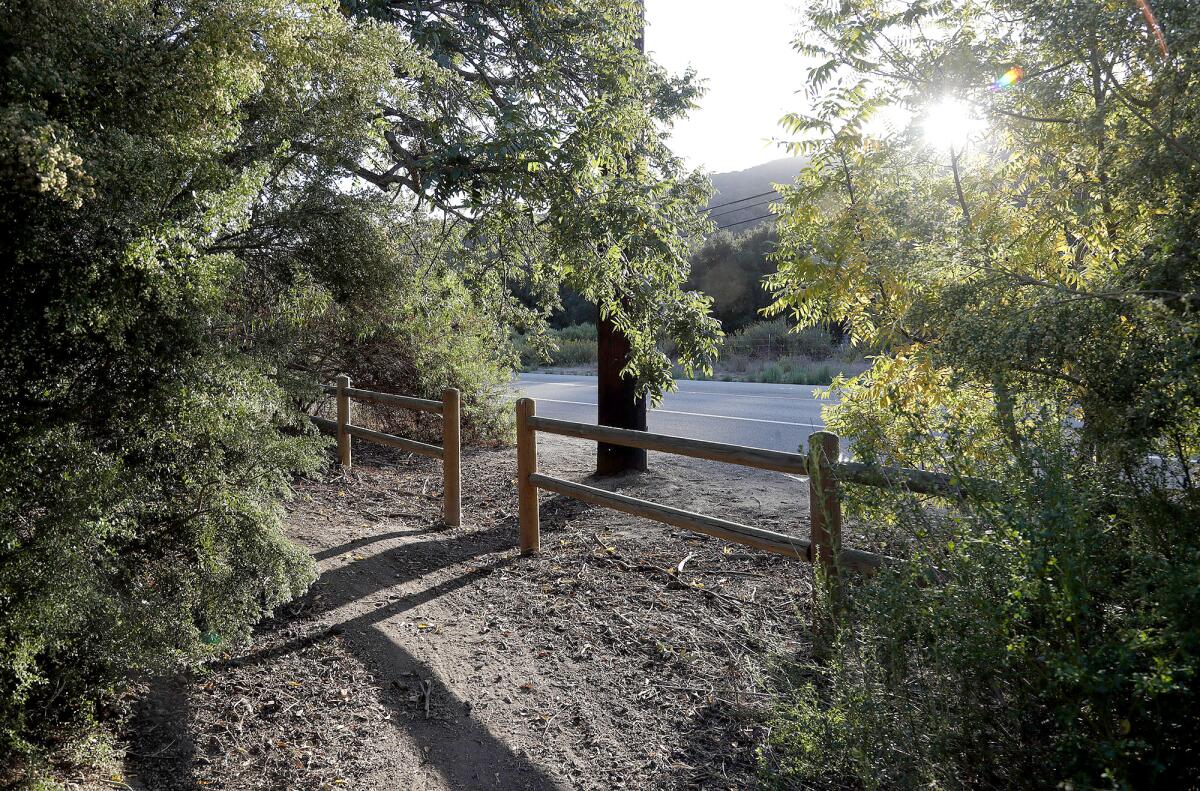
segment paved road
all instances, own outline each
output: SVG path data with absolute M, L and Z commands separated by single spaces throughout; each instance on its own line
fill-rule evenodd
M 666 396 L 657 409 L 652 409 L 648 417 L 649 431 L 793 452 L 803 445 L 808 435 L 823 426 L 820 414 L 821 407 L 832 401 L 816 397 L 826 388 L 810 386 L 709 381 L 678 381 L 678 390 Z M 522 394 L 537 400 L 537 413 L 542 416 L 589 423 L 596 423 L 596 377 L 523 373 L 514 385 Z

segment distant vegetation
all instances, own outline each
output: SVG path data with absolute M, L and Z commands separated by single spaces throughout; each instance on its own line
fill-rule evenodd
M 769 259 L 769 254 L 776 248 L 777 238 L 773 225 L 761 225 L 737 233 L 730 231 L 719 231 L 706 239 L 690 257 L 691 268 L 687 286 L 702 291 L 713 299 L 713 315 L 721 322 L 723 331 L 728 335 L 762 318 L 761 311 L 773 302 L 772 295 L 765 285 L 764 278 L 776 270 L 776 264 Z
M 858 374 L 869 367 L 863 349 L 850 346 L 835 339 L 826 327 L 809 327 L 797 331 L 780 318 L 772 321 L 759 321 L 745 326 L 725 339 L 720 356 L 715 365 L 713 377 L 719 379 L 807 385 L 827 385 L 837 376 Z
M 518 336 L 515 342 L 520 355 L 521 365 L 526 370 L 531 370 L 545 366 L 568 368 L 593 368 L 597 361 L 597 329 L 594 323 L 575 324 L 548 332 L 546 338 L 547 344 L 539 349 L 523 336 Z
M 858 374 L 870 366 L 861 350 L 836 342 L 825 328 L 808 328 L 799 332 L 791 331 L 785 321 L 779 319 L 749 324 L 725 339 L 713 373 L 698 378 L 769 383 L 827 385 L 838 376 Z M 520 354 L 523 369 L 528 371 L 546 367 L 594 372 L 597 358 L 596 326 L 586 322 L 550 331 L 545 337 L 546 346 L 540 348 L 523 336 L 517 336 L 515 342 Z M 672 356 L 671 343 L 664 343 L 664 352 Z M 683 376 L 682 370 L 676 370 L 676 376 Z

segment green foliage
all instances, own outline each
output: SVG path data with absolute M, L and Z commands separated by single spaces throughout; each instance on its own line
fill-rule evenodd
M 833 357 L 837 350 L 831 333 L 823 327 L 790 328 L 785 320 L 778 319 L 771 321 L 757 321 L 749 324 L 725 339 L 722 351 L 727 355 L 737 355 L 750 357 L 801 356 L 818 360 Z
M 508 390 L 516 353 L 509 342 L 507 329 L 488 303 L 499 295 L 469 285 L 449 262 L 459 243 L 389 205 L 379 194 L 372 192 L 339 200 L 348 204 L 346 213 L 329 227 L 306 225 L 321 244 L 313 253 L 318 270 L 310 274 L 312 296 L 324 307 L 310 318 L 285 315 L 267 331 L 284 370 L 301 373 L 293 387 L 305 404 L 313 397 L 312 381 L 331 382 L 340 372 L 349 375 L 357 387 L 438 399 L 445 387 L 458 387 L 463 397 L 464 439 L 491 440 L 508 435 L 512 418 Z M 392 409 L 378 411 L 384 426 L 407 427 L 411 413 Z
M 824 363 L 816 363 L 801 361 L 784 360 L 780 362 L 773 362 L 762 368 L 754 378 L 761 383 L 778 383 L 800 385 L 829 385 L 839 377 L 845 376 L 845 367 Z
M 1195 606 L 1200 563 L 1200 501 L 1194 484 L 1200 448 L 1198 337 L 1200 146 L 1200 27 L 1186 2 L 1153 3 L 1170 48 L 1164 57 L 1141 15 L 1122 6 L 1077 2 L 1049 6 L 1024 0 L 894 5 L 857 1 L 811 8 L 797 47 L 821 63 L 809 73 L 814 112 L 786 119 L 812 164 L 784 197 L 773 308 L 805 326 L 844 321 L 854 341 L 887 350 L 867 373 L 843 384 L 842 402 L 826 418 L 863 459 L 989 477 L 1005 483 L 999 503 L 919 503 L 896 491 L 846 491 L 848 508 L 873 528 L 868 541 L 914 561 L 853 590 L 827 667 L 816 669 L 781 714 L 766 764 L 780 782 L 899 787 L 1165 787 L 1195 785 L 1200 766 L 1195 746 L 1200 639 Z M 921 120 L 948 95 L 987 122 L 984 130 L 939 149 L 922 139 Z M 872 125 L 884 106 L 913 112 L 917 123 L 897 132 Z M 1004 91 L 991 84 L 1014 64 L 1024 68 L 1024 83 Z M 926 585 L 921 568 L 940 568 L 946 584 Z
M 888 522 L 880 538 L 904 547 L 912 565 L 855 588 L 841 617 L 852 625 L 842 630 L 827 666 L 810 668 L 788 705 L 778 713 L 768 757 L 780 782 L 839 782 L 854 776 L 866 787 L 1045 787 L 1065 782 L 1080 787 L 1186 787 L 1197 773 L 1192 736 L 1200 725 L 1194 687 L 1200 664 L 1200 587 L 1200 532 L 1185 511 L 1137 502 L 1114 512 L 1112 493 L 1096 487 L 1094 470 L 1052 469 L 1055 457 L 1046 455 L 1044 477 L 1033 483 L 1011 468 L 1006 503 L 957 508 L 952 515 L 932 515 L 918 502 L 896 503 L 891 495 L 854 493 L 856 508 Z M 948 582 L 933 587 L 917 578 L 928 565 L 940 569 Z M 1158 536 L 1129 527 L 1156 520 Z M 1160 528 L 1181 519 L 1180 528 L 1168 535 Z
M 0 450 L 0 752 L 33 757 L 96 718 L 97 706 L 132 673 L 165 671 L 212 656 L 243 636 L 264 612 L 302 592 L 313 578 L 312 560 L 283 536 L 280 503 L 293 476 L 316 468 L 325 445 L 301 414 L 323 379 L 356 366 L 396 374 L 388 385 L 430 392 L 449 384 L 464 387 L 471 425 L 486 435 L 504 430 L 502 394 L 511 352 L 490 303 L 500 291 L 469 286 L 448 262 L 462 240 L 410 206 L 346 183 L 345 163 L 378 156 L 387 142 L 370 122 L 382 91 L 397 99 L 407 95 L 394 74 L 421 63 L 407 39 L 384 25 L 352 22 L 321 0 L 153 3 L 138 0 L 38 2 L 9 9 L 0 22 L 0 47 L 5 53 L 0 100 L 0 253 L 10 262 L 10 305 L 0 317 L 0 418 L 8 426 Z
M 736 234 L 726 231 L 720 231 L 707 238 L 692 255 L 689 285 L 713 297 L 713 314 L 720 322 L 725 333 L 734 332 L 756 321 L 762 312 L 772 301 L 770 293 L 765 287 L 763 279 L 777 268 L 768 256 L 776 247 L 776 234 L 773 226 L 766 225 Z M 761 207 L 751 210 L 761 213 Z
M 431 396 L 449 384 L 463 389 L 469 433 L 487 439 L 504 433 L 512 329 L 540 335 L 565 283 L 601 307 L 634 341 L 629 369 L 653 396 L 669 386 L 669 363 L 655 347 L 659 336 L 675 337 L 685 366 L 706 366 L 720 334 L 704 296 L 683 288 L 690 242 L 707 226 L 699 211 L 709 186 L 671 155 L 660 133 L 697 95 L 691 77 L 668 76 L 632 47 L 637 16 L 633 0 L 337 4 L 329 0 L 34 1 L 7 6 L 0 27 L 0 251 L 10 263 L 11 308 L 0 315 L 0 417 L 9 428 L 0 449 L 0 743 L 6 754 L 36 754 L 71 725 L 92 721 L 98 703 L 129 675 L 202 660 L 244 634 L 262 613 L 306 588 L 313 565 L 281 532 L 279 505 L 293 476 L 314 469 L 324 445 L 302 416 L 334 373 L 349 373 L 358 384 Z
M 595 365 L 597 361 L 597 348 L 596 341 L 564 339 L 558 342 L 558 348 L 553 354 L 553 364 L 563 366 Z
M 597 361 L 597 329 L 595 324 L 577 324 L 548 332 L 540 341 L 541 345 L 535 345 L 523 338 L 518 341 L 523 369 L 530 370 L 544 365 L 564 367 L 582 367 L 595 366 Z
M 449 5 L 366 1 L 345 4 L 356 14 L 386 20 L 404 33 L 422 55 L 419 66 L 399 81 L 407 93 L 382 111 L 388 156 L 356 167 L 355 174 L 387 191 L 414 196 L 442 210 L 465 242 L 456 262 L 468 281 L 493 294 L 513 285 L 526 301 L 512 295 L 494 304 L 516 328 L 541 333 L 564 285 L 601 309 L 631 341 L 632 353 L 626 369 L 654 399 L 671 386 L 670 361 L 656 348 L 659 336 L 676 338 L 681 361 L 689 368 L 704 368 L 714 355 L 720 327 L 707 314 L 710 300 L 684 288 L 691 242 L 709 226 L 701 211 L 710 187 L 704 175 L 687 171 L 666 146 L 661 131 L 688 110 L 699 91 L 691 75 L 670 77 L 634 47 L 641 21 L 637 0 L 506 0 L 485 3 L 463 0 Z
M 779 383 L 783 381 L 783 370 L 781 366 L 775 363 L 771 363 L 761 370 L 758 376 L 758 381 L 765 383 Z
M 571 341 L 590 341 L 595 343 L 598 337 L 596 325 L 591 323 L 585 323 L 568 326 L 563 328 L 558 332 L 560 339 Z

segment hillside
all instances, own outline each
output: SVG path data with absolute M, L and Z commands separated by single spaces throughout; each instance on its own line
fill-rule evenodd
M 789 157 L 770 161 L 744 170 L 712 174 L 711 179 L 716 190 L 708 205 L 717 206 L 771 191 L 776 184 L 792 182 L 804 165 L 803 159 Z M 729 208 L 719 208 L 713 212 L 716 222 L 722 226 L 729 226 L 734 223 L 741 223 L 767 214 L 770 200 L 774 196 L 766 195 Z M 756 224 L 750 221 L 736 226 L 732 230 L 743 230 Z

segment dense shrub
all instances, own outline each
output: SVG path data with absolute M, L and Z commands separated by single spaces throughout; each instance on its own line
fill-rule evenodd
M 1094 470 L 1052 464 L 1064 460 L 1042 457 L 1044 476 L 1033 482 L 1016 469 L 1005 470 L 1009 488 L 1004 503 L 962 507 L 934 516 L 912 501 L 899 508 L 879 494 L 856 493 L 857 507 L 876 524 L 891 525 L 888 533 L 912 563 L 853 588 L 828 665 L 808 667 L 789 705 L 780 711 L 767 755 L 777 780 L 799 784 L 852 777 L 868 788 L 964 787 L 1189 787 L 1200 772 L 1195 734 L 1200 731 L 1200 703 L 1194 691 L 1200 660 L 1200 535 L 1197 505 L 1139 499 L 1094 485 Z M 930 586 L 920 575 L 929 566 L 940 569 L 947 583 Z
M 296 417 L 281 407 L 283 394 L 252 365 L 241 364 L 213 369 L 187 368 L 176 398 L 163 399 L 130 390 L 114 396 L 122 422 L 103 431 L 83 423 L 29 433 L 5 442 L 0 475 L 0 517 L 8 532 L 7 554 L 0 565 L 0 590 L 4 591 L 0 661 L 2 738 L 7 750 L 31 751 L 47 737 L 68 736 L 92 719 L 93 703 L 108 696 L 129 670 L 167 671 L 182 659 L 203 656 L 245 636 L 263 611 L 302 592 L 314 576 L 310 558 L 281 534 L 279 505 L 292 473 L 315 467 L 323 440 L 307 438 Z
M 825 417 L 862 460 L 994 478 L 999 492 L 988 501 L 934 502 L 913 498 L 901 488 L 844 492 L 858 536 L 908 561 L 851 589 L 825 665 L 797 664 L 798 687 L 781 708 L 764 764 L 780 784 L 892 788 L 1188 788 L 1200 785 L 1200 678 L 1200 408 L 1200 221 L 1200 33 L 1193 4 L 1180 0 L 1154 2 L 1159 25 L 1113 5 L 1002 0 L 959 4 L 902 3 L 888 14 L 866 0 L 811 7 L 798 45 L 819 61 L 809 74 L 813 111 L 786 119 L 810 161 L 797 183 L 783 190 L 773 309 L 806 325 L 843 321 L 853 339 L 885 349 L 867 374 L 841 385 L 841 401 Z M 888 105 L 915 112 L 919 121 L 904 129 L 866 132 L 865 119 Z M 935 72 L 940 90 L 931 94 L 927 77 Z
M 797 330 L 781 318 L 770 321 L 758 321 L 749 324 L 726 338 L 722 350 L 722 356 L 768 359 L 787 356 L 797 356 L 820 360 L 833 356 L 838 349 L 830 332 L 822 327 L 808 327 Z
M 323 444 L 303 423 L 271 357 L 257 354 L 255 333 L 241 322 L 250 314 L 258 324 L 275 310 L 304 314 L 303 279 L 263 300 L 234 286 L 254 264 L 213 243 L 238 237 L 282 150 L 280 138 L 264 133 L 258 151 L 238 147 L 244 123 L 284 124 L 294 104 L 283 99 L 334 65 L 319 48 L 298 59 L 289 42 L 305 37 L 346 43 L 348 31 L 334 18 L 276 15 L 252 4 L 224 3 L 224 15 L 196 16 L 188 3 L 162 15 L 143 3 L 31 2 L 9 10 L 0 24 L 5 56 L 0 121 L 0 238 L 14 300 L 0 318 L 0 417 L 7 427 L 0 450 L 0 755 L 35 752 L 62 734 L 55 726 L 86 722 L 99 702 L 131 671 L 165 669 L 209 654 L 244 634 L 264 610 L 301 592 L 313 577 L 312 561 L 282 536 L 278 503 L 292 474 L 314 468 Z M 256 39 L 227 37 L 229 26 L 255 28 Z M 352 79 L 338 101 L 346 111 L 356 106 Z M 172 45 L 174 26 L 190 30 Z
M 744 380 L 765 383 L 777 383 L 797 385 L 829 385 L 839 378 L 858 373 L 869 364 L 863 361 L 841 364 L 809 361 L 802 359 L 786 359 L 768 363 L 756 369 L 747 363 L 740 373 Z
M 224 651 L 272 607 L 301 593 L 313 578 L 313 563 L 281 531 L 281 504 L 292 478 L 319 466 L 325 445 L 302 415 L 321 382 L 340 370 L 371 371 L 428 392 L 450 383 L 466 389 L 468 417 L 479 433 L 502 431 L 505 346 L 493 315 L 480 307 L 488 292 L 466 287 L 445 264 L 447 256 L 426 225 L 380 194 L 349 189 L 337 161 L 361 158 L 381 144 L 365 121 L 409 50 L 384 27 L 352 24 L 324 2 L 106 3 L 35 1 L 8 8 L 0 23 L 0 108 L 0 254 L 10 266 L 10 303 L 0 317 L 0 420 L 8 427 L 0 441 L 0 773 L 21 756 L 35 759 L 85 727 L 130 674 L 172 670 Z
M 535 342 L 533 338 L 518 337 L 515 342 L 519 353 L 522 367 L 527 371 L 542 366 L 575 367 L 584 367 L 595 366 L 597 359 L 597 325 L 586 323 L 549 331 Z
M 564 366 L 596 365 L 597 359 L 597 346 L 595 340 L 573 340 L 563 339 L 558 342 L 558 348 L 553 355 L 554 364 Z
M 596 342 L 597 338 L 597 326 L 592 323 L 582 323 L 565 327 L 558 331 L 558 337 L 563 340 L 574 341 L 579 341 L 584 340 Z
M 477 304 L 470 290 L 449 272 L 436 281 L 411 266 L 391 270 L 389 281 L 357 292 L 354 300 L 309 330 L 303 349 L 325 348 L 316 376 L 329 383 L 339 374 L 348 374 L 356 387 L 440 400 L 443 389 L 453 386 L 462 392 L 463 442 L 493 441 L 509 436 L 513 417 L 509 387 L 517 356 L 502 327 Z M 406 410 L 363 405 L 355 407 L 373 418 L 372 425 L 398 435 L 435 440 L 441 434 L 440 420 Z M 421 300 L 414 305 L 412 294 L 421 293 Z M 332 402 L 321 405 L 332 411 Z
M 782 382 L 784 374 L 781 366 L 775 363 L 770 363 L 759 372 L 758 381 L 765 383 L 778 383 Z

